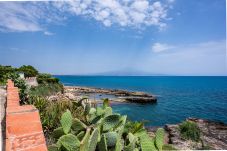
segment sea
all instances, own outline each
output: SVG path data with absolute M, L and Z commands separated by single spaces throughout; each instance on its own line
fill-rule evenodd
M 144 121 L 146 126 L 163 126 L 166 124 L 175 124 L 181 122 L 187 118 L 190 117 L 202 118 L 227 123 L 227 77 L 223 76 L 76 76 L 56 75 L 64 85 L 73 86 L 81 86 L 102 88 L 115 89 L 119 89 L 131 91 L 140 91 L 155 95 L 157 98 L 157 103 L 149 104 L 126 103 L 118 104 L 112 104 L 113 112 L 119 113 L 123 115 L 127 115 L 128 119 L 135 121 Z

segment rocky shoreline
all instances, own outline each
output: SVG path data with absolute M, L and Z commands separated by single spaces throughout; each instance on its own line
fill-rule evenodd
M 187 118 L 186 121 L 192 121 L 196 123 L 199 128 L 201 132 L 201 141 L 196 142 L 182 138 L 179 129 L 179 125 L 182 123 L 176 124 L 167 124 L 164 126 L 165 132 L 165 143 L 171 145 L 175 148 L 179 150 L 199 150 L 204 149 L 208 150 L 211 149 L 216 150 L 220 150 L 227 149 L 227 125 L 221 122 L 217 122 L 203 119 L 195 118 Z M 142 92 L 135 92 L 120 90 L 116 90 L 97 88 L 84 87 L 72 86 L 64 86 L 64 93 L 60 93 L 53 96 L 50 96 L 50 100 L 59 100 L 63 99 L 78 100 L 86 96 L 91 96 L 94 94 L 101 96 L 106 97 L 110 99 L 112 103 L 154 103 L 158 101 L 155 96 Z M 147 131 L 148 131 L 149 135 L 154 136 L 154 132 L 160 127 L 146 127 Z M 103 101 L 101 100 L 95 100 L 95 103 L 100 103 Z M 92 102 L 93 103 L 92 99 L 88 99 Z
M 143 92 L 125 91 L 126 90 L 112 89 L 94 88 L 87 87 L 69 86 L 64 86 L 64 95 L 65 95 L 72 99 L 79 98 L 86 96 L 91 96 L 97 94 L 101 96 L 104 95 L 110 96 L 110 100 L 112 101 L 121 102 L 142 103 L 155 103 L 157 102 L 157 98 L 153 95 L 148 94 Z
M 210 149 L 215 150 L 226 150 L 227 148 L 227 124 L 221 123 L 223 122 L 218 122 L 204 119 L 194 118 L 187 118 L 186 121 L 191 121 L 196 123 L 201 132 L 201 141 L 197 142 L 196 142 L 182 138 L 179 129 L 180 122 L 179 124 L 168 124 L 164 126 L 165 132 L 165 143 L 170 144 L 175 148 L 179 150 L 199 150 L 203 149 L 210 150 Z M 151 136 L 155 134 L 152 133 L 155 132 L 158 127 L 147 127 L 148 132 Z

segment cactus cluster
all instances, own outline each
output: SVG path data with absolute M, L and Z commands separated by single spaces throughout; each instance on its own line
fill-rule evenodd
M 145 129 L 144 128 L 143 124 L 138 123 L 134 124 L 128 124 L 127 116 L 122 116 L 118 114 L 113 113 L 112 109 L 109 105 L 108 99 L 105 99 L 102 107 L 91 108 L 89 104 L 85 104 L 84 111 L 84 120 L 82 121 L 76 118 L 73 118 L 70 111 L 68 110 L 63 114 L 60 121 L 61 127 L 57 128 L 53 131 L 52 135 L 56 143 L 48 147 L 48 151 L 112 151 L 123 151 L 121 150 L 130 151 L 161 151 L 162 149 L 164 138 L 164 129 L 158 129 L 154 138 L 150 138 Z M 128 129 L 127 124 L 133 127 Z

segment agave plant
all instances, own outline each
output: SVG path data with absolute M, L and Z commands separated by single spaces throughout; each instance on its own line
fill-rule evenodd
M 107 99 L 105 99 L 102 107 L 91 108 L 89 104 L 86 104 L 83 112 L 85 117 L 83 122 L 73 117 L 70 111 L 68 109 L 62 116 L 60 122 L 61 126 L 53 131 L 52 136 L 56 140 L 56 144 L 53 144 L 47 148 L 51 151 L 93 151 L 97 150 L 102 151 L 123 151 L 121 150 L 130 151 L 162 151 L 163 142 L 164 138 L 164 129 L 158 129 L 154 138 L 150 138 L 143 126 L 139 123 L 135 124 L 135 127 L 132 132 L 127 131 L 125 126 L 127 121 L 127 116 L 122 116 L 118 114 L 113 113 L 111 108 Z

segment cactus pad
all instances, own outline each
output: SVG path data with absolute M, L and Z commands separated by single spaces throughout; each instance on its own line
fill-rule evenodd
M 162 147 L 164 144 L 164 136 L 165 132 L 164 134 L 164 129 L 160 128 L 156 131 L 155 138 L 155 144 L 159 151 L 162 151 Z
M 107 144 L 105 135 L 103 134 L 101 137 L 101 139 L 98 145 L 99 150 L 102 151 L 108 151 L 107 148 Z
M 112 115 L 105 117 L 103 120 L 103 131 L 108 131 L 116 126 L 117 126 L 120 121 L 120 116 L 118 115 Z
M 80 151 L 88 151 L 89 143 L 90 133 L 91 129 L 89 127 L 86 131 L 86 133 L 80 144 Z
M 85 130 L 87 126 L 82 122 L 78 119 L 76 117 L 74 120 L 73 118 L 72 126 L 72 130 L 73 130 L 77 133 L 82 130 Z
M 70 131 L 72 124 L 72 119 L 73 119 L 70 111 L 68 109 L 62 116 L 60 122 L 62 126 L 63 130 L 65 134 L 68 134 L 69 130 Z
M 96 129 L 93 130 L 95 131 L 93 131 L 89 140 L 89 150 L 87 151 L 95 151 L 98 140 L 99 135 L 99 131 L 96 127 Z
M 54 130 L 52 134 L 53 138 L 57 139 L 61 137 L 63 134 L 64 136 L 64 132 L 62 127 L 61 127 L 54 129 Z
M 68 151 L 79 151 L 79 149 L 80 143 L 78 139 L 75 135 L 69 134 L 61 136 L 57 142 L 57 146 L 60 148 L 63 148 L 67 150 Z
M 105 133 L 106 140 L 107 142 L 107 146 L 110 147 L 114 147 L 116 144 L 118 138 L 118 134 L 115 132 L 107 132 L 109 133 Z

